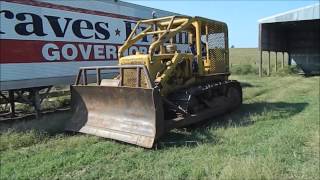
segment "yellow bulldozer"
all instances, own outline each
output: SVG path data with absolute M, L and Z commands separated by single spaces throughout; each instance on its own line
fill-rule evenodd
M 67 124 L 66 130 L 85 133 L 125 142 L 148 148 L 152 148 L 155 142 L 162 136 L 171 129 L 185 127 L 232 110 L 236 108 L 242 104 L 242 90 L 239 82 L 232 80 L 228 80 L 229 70 L 228 29 L 225 23 L 200 17 L 176 16 L 172 16 L 138 21 L 132 32 L 118 51 L 119 65 L 115 66 L 108 66 L 86 67 L 80 68 L 75 84 L 71 86 L 71 104 L 73 116 Z M 124 53 L 130 48 L 143 38 L 153 39 L 147 52 L 137 52 L 131 56 Z M 177 36 L 182 33 L 186 35 L 188 43 L 183 44 L 185 48 L 179 48 L 180 44 L 175 44 Z M 109 72 L 111 69 L 118 73 L 114 78 L 104 78 L 104 72 Z M 88 74 L 94 74 L 94 82 L 89 82 Z M 137 31 L 142 25 L 144 30 Z

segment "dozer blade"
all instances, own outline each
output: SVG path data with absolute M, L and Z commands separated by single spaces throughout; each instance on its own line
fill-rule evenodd
M 71 96 L 73 116 L 68 124 L 67 122 L 66 130 L 80 132 L 94 135 L 117 140 L 133 144 L 147 148 L 151 148 L 153 146 L 155 139 L 163 133 L 164 129 L 163 111 L 162 102 L 158 93 L 158 92 L 153 89 L 149 89 L 125 87 L 90 86 L 71 86 Z

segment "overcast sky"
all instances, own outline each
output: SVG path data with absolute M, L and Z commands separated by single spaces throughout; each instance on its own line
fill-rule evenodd
M 226 22 L 229 28 L 229 44 L 238 47 L 257 47 L 258 35 L 258 25 L 257 21 L 262 18 L 290 10 L 317 3 L 319 1 L 309 0 L 294 0 L 286 1 L 282 0 L 258 1 L 233 1 L 229 0 L 225 1 L 203 0 L 133 0 L 125 0 L 125 1 L 141 5 L 159 9 L 173 12 L 191 16 L 201 16 Z

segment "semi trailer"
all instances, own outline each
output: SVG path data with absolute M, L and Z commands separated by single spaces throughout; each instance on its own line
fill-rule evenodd
M 40 108 L 41 97 L 39 97 L 39 91 L 55 85 L 69 85 L 73 83 L 79 68 L 85 66 L 109 66 L 118 64 L 118 49 L 128 37 L 138 20 L 173 15 L 176 13 L 151 8 L 120 1 L 104 1 L 100 0 L 88 1 L 75 0 L 77 1 L 23 0 L 4 0 L 0 2 L 0 52 L 0 80 L 1 102 L 11 102 L 11 111 L 14 111 L 14 101 L 26 102 L 33 105 L 38 111 Z M 147 52 L 151 39 L 149 38 L 144 38 L 126 51 L 125 54 L 132 54 L 136 52 Z M 176 39 L 178 44 L 186 44 L 187 39 L 185 34 L 179 34 Z M 144 27 L 140 26 L 137 31 L 143 31 Z M 103 74 L 106 76 L 113 73 L 110 71 Z

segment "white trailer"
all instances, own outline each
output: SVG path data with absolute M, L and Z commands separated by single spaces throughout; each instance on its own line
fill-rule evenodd
M 0 92 L 7 91 L 13 96 L 15 92 L 22 89 L 34 93 L 33 99 L 37 99 L 38 90 L 53 85 L 67 85 L 72 84 L 78 71 L 79 67 L 86 66 L 117 65 L 117 49 L 124 41 L 130 33 L 137 20 L 151 18 L 154 11 L 158 17 L 174 15 L 174 13 L 151 8 L 115 0 L 95 0 L 85 1 L 81 0 L 65 1 L 39 0 L 1 0 L 0 3 L 0 72 Z M 128 53 L 134 53 L 135 51 L 146 52 L 151 39 L 145 38 L 140 41 L 137 45 L 128 50 Z M 187 39 L 185 35 L 175 38 L 182 43 L 186 43 Z
M 1 11 L 0 32 L 1 53 L 0 58 L 0 90 L 6 90 L 72 83 L 79 67 L 84 66 L 111 65 L 117 64 L 117 49 L 124 41 L 134 26 L 135 21 L 152 17 L 152 12 L 155 11 L 157 16 L 163 16 L 172 15 L 173 13 L 141 6 L 125 2 L 111 0 L 107 1 L 90 1 L 76 0 L 72 1 L 32 0 L 27 1 L 19 0 L 5 0 L 0 2 Z M 135 47 L 129 49 L 129 53 L 136 51 L 146 51 L 149 39 L 144 39 Z

